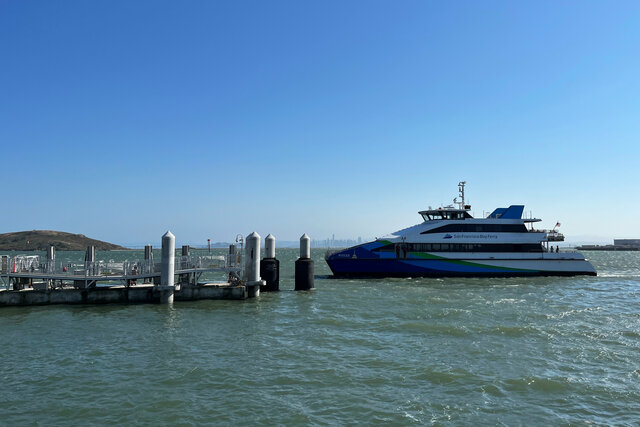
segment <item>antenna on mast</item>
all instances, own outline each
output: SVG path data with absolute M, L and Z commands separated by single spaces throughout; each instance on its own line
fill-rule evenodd
M 459 195 L 462 201 L 458 201 L 458 197 L 454 198 L 453 202 L 458 205 L 459 209 L 464 210 L 470 210 L 472 206 L 465 204 L 465 195 L 464 188 L 466 184 L 466 181 L 462 181 L 458 183 L 459 191 Z

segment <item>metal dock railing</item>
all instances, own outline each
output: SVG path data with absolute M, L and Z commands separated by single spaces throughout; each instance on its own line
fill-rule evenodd
M 38 255 L 18 255 L 11 257 L 4 255 L 0 267 L 0 283 L 8 290 L 12 284 L 18 284 L 17 287 L 33 285 L 33 280 L 40 280 L 37 286 L 43 288 L 56 288 L 66 286 L 73 286 L 77 288 L 82 288 L 94 286 L 99 283 L 119 282 L 126 286 L 134 285 L 141 281 L 145 283 L 153 283 L 158 281 L 161 275 L 161 269 L 162 263 L 151 260 L 99 261 L 86 261 L 82 263 L 71 263 L 47 259 Z M 175 257 L 175 274 L 182 278 L 176 284 L 187 283 L 197 284 L 203 273 L 217 272 L 241 278 L 242 266 L 241 253 L 214 256 L 208 255 L 199 255 L 179 256 Z

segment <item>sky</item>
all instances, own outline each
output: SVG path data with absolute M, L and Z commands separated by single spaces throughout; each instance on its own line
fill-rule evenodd
M 522 204 L 549 229 L 558 221 L 568 241 L 609 241 L 614 238 L 640 238 L 640 143 L 640 3 L 636 1 L 480 1 L 144 1 L 0 1 L 0 155 L 2 167 L 0 233 L 36 229 L 66 231 L 121 244 L 157 243 L 166 230 L 174 232 L 178 244 L 233 240 L 237 234 L 273 234 L 277 239 L 295 240 L 305 232 L 314 239 L 376 237 L 420 222 L 419 210 L 451 203 L 459 181 L 467 181 L 466 195 L 475 216 L 509 204 Z

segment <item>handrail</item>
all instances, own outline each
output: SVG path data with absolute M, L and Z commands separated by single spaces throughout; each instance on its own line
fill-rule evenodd
M 160 276 L 162 263 L 149 260 L 126 260 L 118 262 L 111 260 L 107 261 L 103 260 L 79 263 L 73 263 L 51 260 L 42 260 L 41 255 L 18 255 L 9 259 L 7 272 L 2 275 L 24 274 L 49 275 L 74 277 L 97 276 L 146 276 Z M 181 271 L 192 270 L 242 269 L 242 254 L 238 254 L 178 256 L 174 260 L 176 274 Z

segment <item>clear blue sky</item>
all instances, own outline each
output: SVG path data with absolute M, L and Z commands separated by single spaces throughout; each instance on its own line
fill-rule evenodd
M 64 230 L 119 243 L 157 242 L 168 228 L 177 236 L 178 243 L 232 240 L 237 233 L 273 233 L 278 239 L 295 240 L 305 231 L 313 238 L 376 236 L 419 222 L 418 210 L 452 201 L 460 180 L 468 181 L 467 195 L 476 216 L 501 205 L 524 204 L 549 227 L 559 220 L 566 235 L 573 240 L 640 237 L 640 143 L 640 2 L 384 1 L 0 1 L 0 137 L 3 179 L 0 232 L 36 229 Z

